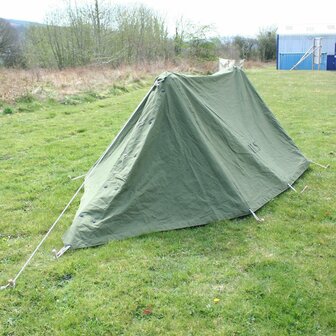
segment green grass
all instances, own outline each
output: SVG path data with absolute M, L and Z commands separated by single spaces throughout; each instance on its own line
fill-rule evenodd
M 299 191 L 309 185 L 303 194 L 287 191 L 263 207 L 258 213 L 266 220 L 259 224 L 251 216 L 189 229 L 151 234 L 121 241 L 114 241 L 101 247 L 77 250 L 66 254 L 58 261 L 54 260 L 51 253 L 53 247 L 61 247 L 61 237 L 73 218 L 79 199 L 75 202 L 19 279 L 16 288 L 0 292 L 0 334 L 5 335 L 321 335 L 336 335 L 336 237 L 335 233 L 336 139 L 336 74 L 324 72 L 278 72 L 268 69 L 248 71 L 248 75 L 261 95 L 307 158 L 332 166 L 326 170 L 313 165 L 294 185 Z M 103 99 L 90 99 L 86 102 L 64 105 L 52 101 L 39 104 L 38 108 L 28 113 L 24 111 L 0 116 L 0 281 L 4 284 L 13 277 L 68 201 L 82 181 L 68 178 L 84 174 L 101 154 L 146 92 L 147 87 L 126 92 L 115 86 L 113 93 L 119 94 Z M 33 100 L 24 104 L 38 104 Z

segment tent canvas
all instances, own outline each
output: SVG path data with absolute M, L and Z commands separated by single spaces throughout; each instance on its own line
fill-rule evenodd
M 231 68 L 236 66 L 242 69 L 244 65 L 245 60 L 243 59 L 237 60 L 233 59 L 229 59 L 219 58 L 218 67 L 219 65 L 219 71 L 222 71 L 227 70 Z
M 63 237 L 64 244 L 76 248 L 99 245 L 114 239 L 120 239 L 148 233 L 182 228 L 200 225 L 250 214 L 284 191 L 307 169 L 309 162 L 282 128 L 256 91 L 242 70 L 235 68 L 209 76 L 190 76 L 173 73 L 165 73 L 160 76 L 144 100 L 135 111 L 104 156 L 85 180 L 85 190 L 73 222 Z

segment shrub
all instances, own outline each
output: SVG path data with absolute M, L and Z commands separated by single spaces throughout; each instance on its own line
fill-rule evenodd
M 16 102 L 21 103 L 32 103 L 35 99 L 33 95 L 29 93 L 27 93 L 25 94 L 20 97 L 16 99 Z
M 3 114 L 8 115 L 9 114 L 13 114 L 13 111 L 11 107 L 5 107 L 3 110 Z

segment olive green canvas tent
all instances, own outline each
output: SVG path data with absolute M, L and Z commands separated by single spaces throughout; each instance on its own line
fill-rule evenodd
M 190 76 L 172 73 L 162 74 L 98 163 L 85 180 L 85 190 L 73 222 L 63 238 L 65 245 L 77 248 L 99 245 L 111 240 L 130 237 L 152 232 L 176 229 L 200 225 L 250 214 L 287 189 L 307 168 L 309 163 L 280 125 L 260 97 L 242 70 L 235 68 L 229 71 L 208 76 Z

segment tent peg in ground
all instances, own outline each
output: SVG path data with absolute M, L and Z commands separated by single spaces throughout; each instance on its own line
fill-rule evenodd
M 63 246 L 57 253 L 57 250 L 54 248 L 52 251 L 53 255 L 54 253 L 55 259 L 59 259 L 69 248 L 70 250 L 71 245 L 65 245 L 67 246 Z
M 14 288 L 15 286 L 15 280 L 11 279 L 9 279 L 7 284 L 2 286 L 0 286 L 0 290 L 3 290 L 9 288 Z
M 73 178 L 71 178 L 72 181 L 85 177 L 87 174 L 84 174 Z
M 53 251 L 51 251 L 54 256 L 55 259 L 57 259 L 57 251 L 54 247 L 52 250 Z
M 308 161 L 313 164 L 314 164 L 323 168 L 326 169 L 330 167 L 330 166 L 328 163 L 326 166 L 319 163 L 315 162 L 311 160 Z
M 300 193 L 303 193 L 308 187 L 308 185 L 306 185 L 302 190 Z
M 261 222 L 265 221 L 263 220 L 265 219 L 258 217 L 250 208 L 249 210 L 251 214 L 252 214 L 256 221 Z
M 297 192 L 297 191 L 292 185 L 288 183 L 287 185 L 288 185 L 290 189 L 291 189 L 295 192 Z

